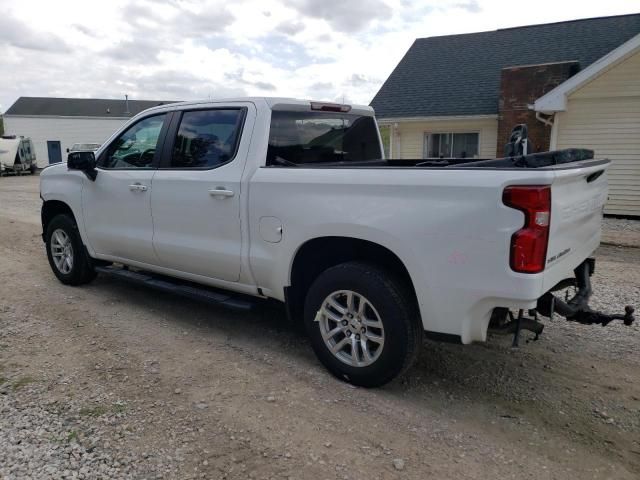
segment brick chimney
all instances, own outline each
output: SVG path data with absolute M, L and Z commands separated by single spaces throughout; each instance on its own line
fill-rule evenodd
M 530 143 L 530 152 L 548 151 L 550 142 L 551 127 L 546 125 L 535 118 L 535 111 L 529 109 L 528 105 L 532 104 L 540 97 L 565 81 L 580 69 L 577 61 L 562 62 L 534 65 L 504 67 L 501 72 L 501 78 L 498 117 L 498 133 L 497 156 L 500 157 L 504 156 L 504 146 L 508 141 L 510 132 L 515 125 L 525 123 L 528 128 Z

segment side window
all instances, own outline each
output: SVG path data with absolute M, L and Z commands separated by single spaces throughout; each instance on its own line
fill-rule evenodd
M 174 144 L 171 159 L 170 168 L 182 169 L 189 168 L 214 168 L 232 160 L 235 154 L 240 136 L 242 123 L 244 116 L 244 109 L 219 109 L 211 110 L 187 111 L 183 113 Z
M 166 115 L 163 114 L 146 118 L 133 125 L 112 142 L 106 151 L 99 159 L 98 166 L 107 169 L 146 169 L 151 168 L 161 131 Z

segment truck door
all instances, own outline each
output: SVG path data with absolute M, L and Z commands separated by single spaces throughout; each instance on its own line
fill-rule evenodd
M 98 173 L 95 182 L 85 179 L 82 194 L 82 203 L 85 229 L 90 245 L 98 254 L 113 258 L 130 260 L 150 264 L 157 264 L 157 258 L 154 253 L 152 244 L 153 228 L 151 213 L 151 197 L 154 175 L 168 121 L 169 115 L 164 113 L 143 118 L 128 128 L 104 149 L 99 155 L 97 163 Z
M 217 108 L 195 109 L 176 112 L 177 119 L 168 133 L 161 164 L 154 178 L 154 186 L 151 196 L 151 206 L 154 223 L 154 235 L 153 244 L 161 266 L 179 271 L 232 282 L 239 280 L 241 260 L 241 180 L 256 114 L 253 104 L 244 102 L 231 104 Z

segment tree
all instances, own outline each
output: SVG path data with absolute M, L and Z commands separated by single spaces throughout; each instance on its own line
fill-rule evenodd
M 4 131 L 3 118 L 1 114 L 0 115 L 0 136 L 4 135 Z

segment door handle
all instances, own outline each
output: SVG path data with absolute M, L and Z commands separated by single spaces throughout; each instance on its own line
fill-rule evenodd
M 140 184 L 142 183 L 137 183 L 129 185 L 129 189 L 132 191 L 147 191 L 148 189 L 149 188 L 145 185 Z
M 231 190 L 226 189 L 223 187 L 217 187 L 217 188 L 209 190 L 209 194 L 214 197 L 225 197 L 225 198 L 234 196 L 234 192 Z

